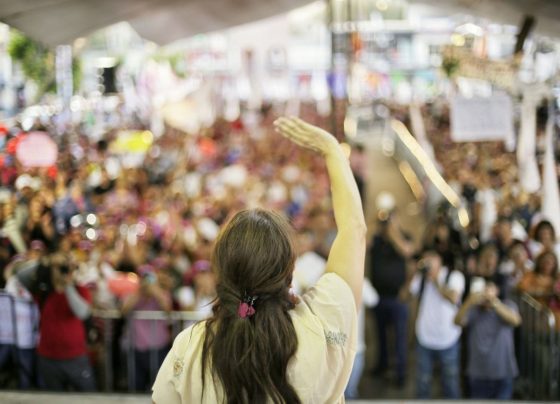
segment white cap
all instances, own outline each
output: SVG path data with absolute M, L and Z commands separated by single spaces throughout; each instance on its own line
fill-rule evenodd
M 29 187 L 31 183 L 31 177 L 27 174 L 22 174 L 17 178 L 15 182 L 15 186 L 17 190 L 20 190 L 26 187 Z

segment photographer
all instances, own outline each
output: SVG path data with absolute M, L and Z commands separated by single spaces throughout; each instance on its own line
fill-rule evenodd
M 456 324 L 464 327 L 469 326 L 468 341 L 468 362 L 467 373 L 470 383 L 471 399 L 496 399 L 507 400 L 511 399 L 514 379 L 517 375 L 518 371 L 515 355 L 513 329 L 521 324 L 521 319 L 516 304 L 509 300 L 499 298 L 499 288 L 492 282 L 486 282 L 481 278 L 473 280 L 469 296 L 458 312 L 455 320 Z
M 380 298 L 379 303 L 374 310 L 377 319 L 378 333 L 379 337 L 378 362 L 376 369 L 376 374 L 382 374 L 388 369 L 388 362 L 387 334 L 389 326 L 394 325 L 395 335 L 397 386 L 402 387 L 405 383 L 408 307 L 401 297 L 406 284 L 407 272 L 407 259 L 411 257 L 414 252 L 414 247 L 409 236 L 402 231 L 399 225 L 397 212 L 381 210 L 379 214 L 379 229 L 373 240 L 369 251 L 370 257 L 370 273 L 372 284 L 379 294 Z
M 136 391 L 147 391 L 155 379 L 156 373 L 168 352 L 171 339 L 168 325 L 166 320 L 150 320 L 136 318 L 134 314 L 143 311 L 170 311 L 172 307 L 171 291 L 173 281 L 167 269 L 163 269 L 155 273 L 153 268 L 148 265 L 140 266 L 138 271 L 142 277 L 141 285 L 138 291 L 127 298 L 124 302 L 121 310 L 124 316 L 131 314 L 130 332 L 131 336 L 131 343 L 134 348 L 135 369 L 134 386 Z
M 20 271 L 17 276 L 21 283 L 30 290 L 38 302 L 40 314 L 40 338 L 38 348 L 38 369 L 40 378 L 46 389 L 60 391 L 70 387 L 75 390 L 82 391 L 94 391 L 96 386 L 94 376 L 87 356 L 86 333 L 83 321 L 89 317 L 90 313 L 91 296 L 86 288 L 76 285 L 73 278 L 74 268 L 70 262 L 70 258 L 61 254 L 54 254 L 40 262 L 38 267 Z
M 417 271 L 412 280 L 410 287 L 410 293 L 418 298 L 418 313 L 416 321 L 417 355 L 416 382 L 416 392 L 417 398 L 429 400 L 432 380 L 434 362 L 439 362 L 441 366 L 441 379 L 444 398 L 449 399 L 458 399 L 460 395 L 459 384 L 459 341 L 461 334 L 461 328 L 454 324 L 454 319 L 458 310 L 457 306 L 465 287 L 465 279 L 461 272 L 442 266 L 442 258 L 435 250 L 427 249 L 422 255 Z

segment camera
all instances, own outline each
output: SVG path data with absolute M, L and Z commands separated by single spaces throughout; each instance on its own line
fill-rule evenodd
M 425 259 L 421 259 L 418 263 L 418 271 L 422 276 L 426 276 L 429 273 L 430 269 L 430 265 L 429 261 Z
M 484 292 L 484 291 L 486 287 L 486 282 L 484 278 L 480 277 L 474 277 L 471 282 L 470 292 L 471 294 L 480 293 Z

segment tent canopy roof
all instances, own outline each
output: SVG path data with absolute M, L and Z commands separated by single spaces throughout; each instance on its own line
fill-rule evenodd
M 122 21 L 129 21 L 142 37 L 160 44 L 166 44 L 195 34 L 217 30 L 265 18 L 288 11 L 311 2 L 310 0 L 115 0 L 0 0 L 0 20 L 51 46 L 71 43 L 74 39 L 84 36 L 109 25 Z M 537 19 L 537 31 L 548 36 L 560 36 L 560 0 L 495 0 L 491 1 L 471 0 L 412 0 L 412 2 L 425 3 L 452 12 L 463 12 L 495 20 L 502 23 L 518 25 L 524 14 L 534 15 Z
M 175 40 L 201 33 L 208 32 L 246 23 L 276 15 L 310 3 L 310 0 L 117 0 L 0 0 L 0 21 L 5 23 L 50 46 L 72 43 L 76 38 L 85 36 L 97 30 L 122 21 L 128 21 L 142 37 L 160 44 L 166 44 Z

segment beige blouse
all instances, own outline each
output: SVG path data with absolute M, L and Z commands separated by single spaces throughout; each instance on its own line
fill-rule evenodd
M 321 277 L 317 284 L 303 295 L 300 302 L 291 313 L 298 340 L 298 349 L 288 366 L 288 375 L 290 382 L 297 392 L 302 402 L 307 404 L 344 403 L 343 394 L 351 372 L 357 343 L 357 315 L 354 299 L 350 288 L 344 280 L 334 273 L 327 273 Z M 219 403 L 224 401 L 221 386 L 212 384 L 212 379 L 207 372 L 204 400 L 202 402 L 201 357 L 205 328 L 203 322 L 183 330 L 176 338 L 172 348 L 162 364 L 153 387 L 153 399 L 156 404 L 195 403 Z

